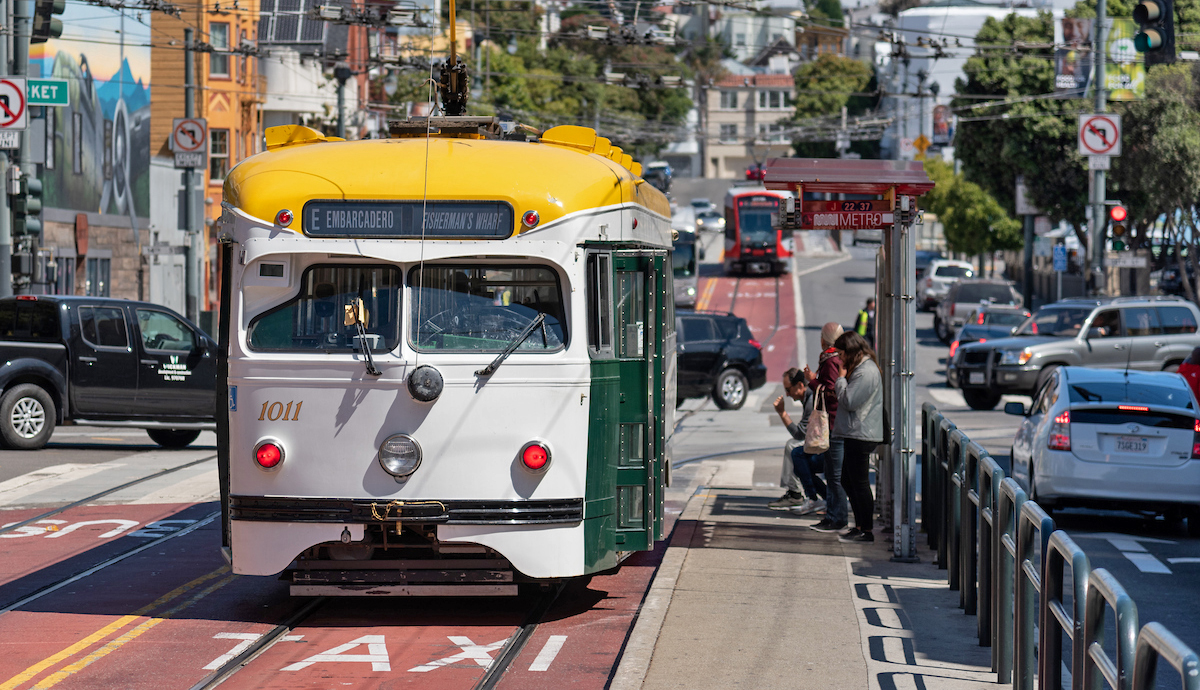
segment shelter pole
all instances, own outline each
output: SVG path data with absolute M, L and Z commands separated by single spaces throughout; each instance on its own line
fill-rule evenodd
M 916 550 L 915 509 L 915 380 L 915 262 L 916 240 L 911 223 L 902 221 L 915 217 L 915 196 L 897 196 L 894 186 L 889 196 L 893 201 L 894 219 L 891 237 L 894 312 L 892 318 L 892 340 L 895 354 L 890 416 L 894 514 L 893 541 L 893 560 L 904 562 L 919 561 Z

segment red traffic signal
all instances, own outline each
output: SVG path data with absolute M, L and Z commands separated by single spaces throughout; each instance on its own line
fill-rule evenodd
M 1115 222 L 1124 222 L 1127 218 L 1127 209 L 1123 206 L 1119 205 L 1115 205 L 1111 207 L 1109 212 L 1111 220 Z

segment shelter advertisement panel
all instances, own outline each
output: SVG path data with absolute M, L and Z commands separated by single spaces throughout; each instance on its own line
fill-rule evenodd
M 45 150 L 34 158 L 46 160 L 42 177 L 46 205 L 55 208 L 143 217 L 149 217 L 151 30 L 148 22 L 140 21 L 135 14 L 82 3 L 68 3 L 63 16 L 64 36 L 31 46 L 30 77 L 67 79 L 70 106 L 44 108 Z M 99 35 L 112 36 L 111 40 L 95 41 Z

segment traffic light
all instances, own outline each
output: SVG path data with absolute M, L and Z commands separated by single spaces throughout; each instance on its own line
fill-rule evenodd
M 66 6 L 66 0 L 36 0 L 30 43 L 34 44 L 47 42 L 50 38 L 57 38 L 61 36 L 63 31 L 62 21 L 52 16 L 64 13 Z
M 1134 38 L 1134 44 L 1137 51 L 1145 54 L 1145 64 L 1147 68 L 1156 64 L 1173 64 L 1175 60 L 1175 43 L 1173 17 L 1174 11 L 1173 4 L 1175 0 L 1140 0 L 1133 10 L 1133 19 L 1140 27 Z
M 1128 245 L 1129 241 L 1128 231 L 1125 222 L 1128 216 L 1127 209 L 1123 206 L 1118 204 L 1110 207 L 1109 212 L 1110 218 L 1112 222 L 1112 241 L 1113 249 L 1117 251 L 1125 250 Z
M 40 236 L 42 225 L 40 216 L 42 209 L 42 193 L 43 189 L 41 181 L 35 177 L 27 175 L 21 175 L 18 182 L 18 193 L 10 197 L 10 207 L 12 211 L 12 236 Z

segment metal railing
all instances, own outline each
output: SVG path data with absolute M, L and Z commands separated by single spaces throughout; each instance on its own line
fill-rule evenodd
M 1011 684 L 1015 690 L 1062 689 L 1064 636 L 1071 643 L 1071 690 L 1099 690 L 1105 683 L 1113 690 L 1151 690 L 1161 660 L 1179 673 L 1183 690 L 1200 690 L 1200 657 L 1161 624 L 1152 622 L 1138 628 L 1137 606 L 1113 575 L 1104 569 L 1092 570 L 1087 555 L 1065 531 L 1056 529 L 1054 520 L 979 446 L 928 402 L 922 406 L 921 520 L 940 569 L 946 569 L 949 589 L 959 591 L 959 607 L 978 617 L 979 645 L 992 648 L 992 667 L 999 683 Z M 1105 615 L 1115 615 L 1115 659 L 1104 650 Z

